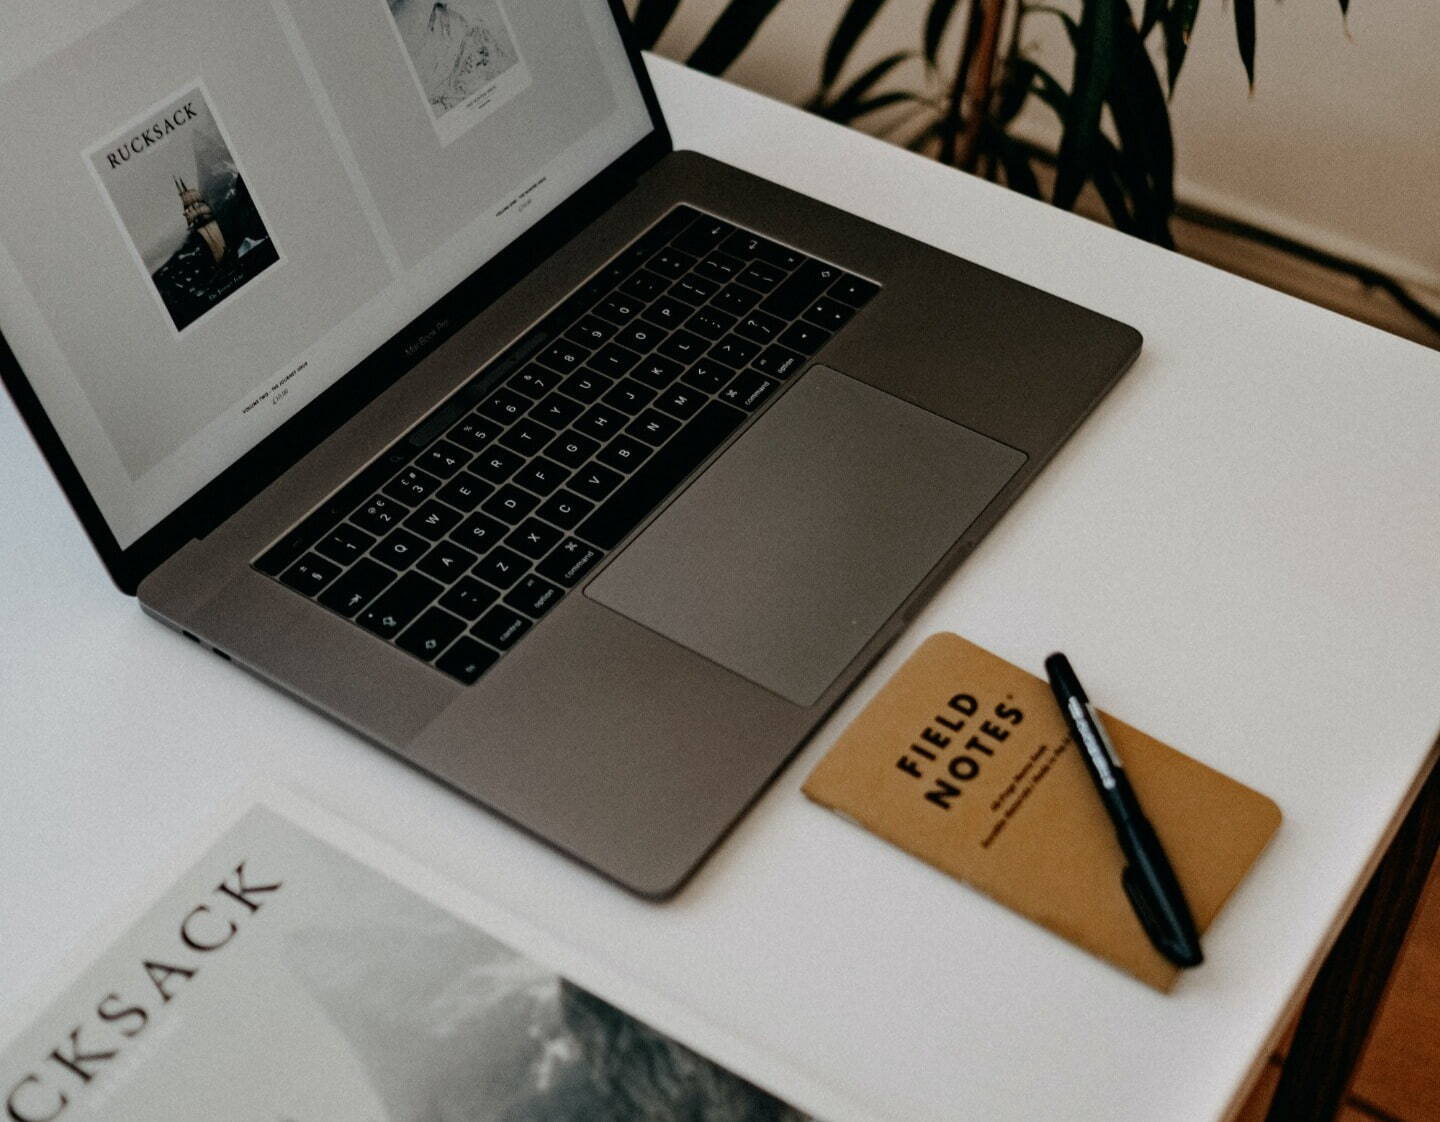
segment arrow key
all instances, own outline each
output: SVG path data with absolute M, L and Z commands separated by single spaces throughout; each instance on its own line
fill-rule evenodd
M 426 612 L 395 641 L 399 647 L 429 662 L 440 655 L 465 628 L 464 621 L 437 607 L 432 607 Z

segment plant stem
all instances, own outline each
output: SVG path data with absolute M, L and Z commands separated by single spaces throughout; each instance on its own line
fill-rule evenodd
M 978 39 L 966 83 L 965 99 L 969 109 L 952 161 L 963 170 L 974 171 L 978 163 L 979 143 L 984 124 L 988 117 L 994 89 L 995 64 L 1007 0 L 974 0 L 981 7 L 981 21 Z

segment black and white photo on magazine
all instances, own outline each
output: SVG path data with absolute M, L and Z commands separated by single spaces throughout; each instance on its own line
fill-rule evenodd
M 202 82 L 197 81 L 136 118 L 84 155 L 134 256 L 177 334 L 183 333 L 281 261 L 281 255 Z
M 448 145 L 529 87 L 530 75 L 500 0 L 380 0 L 385 3 L 408 66 L 442 145 Z
M 622 1010 L 513 944 L 530 941 L 512 930 L 507 942 L 407 882 L 415 871 L 395 856 L 332 840 L 315 810 L 292 800 L 289 811 L 254 802 L 119 934 L 86 959 L 88 965 L 0 1048 L 0 1118 L 21 1122 L 608 1122 L 808 1122 L 796 1109 Z

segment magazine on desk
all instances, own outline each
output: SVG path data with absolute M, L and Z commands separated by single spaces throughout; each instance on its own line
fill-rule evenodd
M 347 828 L 290 794 L 276 792 L 230 816 L 179 875 L 143 904 L 139 918 L 94 954 L 42 1013 L 30 1020 L 0 1053 L 3 1117 L 14 1122 L 321 1122 L 662 1122 L 803 1122 L 803 1114 L 603 1000 L 474 922 L 474 907 L 448 908 L 436 878 L 371 841 L 362 855 L 344 845 Z M 513 942 L 522 930 L 512 918 L 501 925 Z

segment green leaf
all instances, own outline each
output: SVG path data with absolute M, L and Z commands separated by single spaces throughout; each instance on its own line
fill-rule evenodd
M 1255 0 L 1233 0 L 1237 42 L 1251 90 L 1253 91 L 1255 80 L 1255 61 L 1256 25 Z
M 1167 0 L 1145 0 L 1144 10 L 1139 33 L 1142 39 L 1148 36 L 1150 32 L 1160 19 L 1167 7 Z
M 1115 10 L 1116 70 L 1107 98 L 1114 120 L 1122 154 L 1127 159 L 1134 159 L 1155 197 L 1158 208 L 1167 216 L 1173 208 L 1174 145 L 1166 99 L 1152 61 L 1141 36 L 1132 24 L 1128 4 L 1118 4 Z
M 1004 172 L 1007 185 L 1011 188 L 1033 198 L 1041 199 L 1041 191 L 1032 166 L 1029 153 L 1020 145 L 1002 133 L 996 133 L 996 149 Z
M 931 67 L 938 65 L 938 53 L 940 44 L 950 20 L 958 5 L 958 0 L 934 0 L 928 14 L 924 34 L 924 58 Z
M 837 120 L 851 119 L 844 116 L 855 108 L 890 71 L 913 56 L 911 51 L 892 53 L 868 68 L 840 92 L 827 101 L 824 96 L 824 91 L 819 92 L 807 107 L 827 118 Z
M 1183 18 L 1177 7 L 1170 8 L 1161 18 L 1163 32 L 1167 69 L 1167 84 L 1170 96 L 1173 97 L 1178 77 L 1188 49 L 1188 40 L 1183 31 L 1182 22 Z
M 656 44 L 678 9 L 680 0 L 639 0 L 633 18 L 633 26 L 638 44 L 643 49 L 652 49 Z
M 1030 93 L 1037 68 L 1036 64 L 1022 56 L 1016 55 L 1007 59 L 992 114 L 994 122 L 1003 128 L 1017 117 Z
M 690 67 L 718 76 L 734 62 L 750 43 L 762 24 L 779 4 L 780 0 L 731 0 L 686 62 Z
M 1115 56 L 1116 5 L 1124 0 L 1090 0 L 1084 6 L 1080 22 L 1072 89 L 1066 114 L 1058 156 L 1057 177 L 1052 201 L 1066 210 L 1072 207 L 1086 181 L 1092 175 L 1092 156 L 1099 130 L 1101 112 L 1113 75 Z
M 829 88 L 835 81 L 859 39 L 886 0 L 851 0 L 830 42 L 823 64 L 821 82 L 822 88 Z
M 869 114 L 894 105 L 907 102 L 916 102 L 920 100 L 916 94 L 908 91 L 888 91 L 871 98 L 842 105 L 837 104 L 819 112 L 822 117 L 845 124 L 849 124 Z

